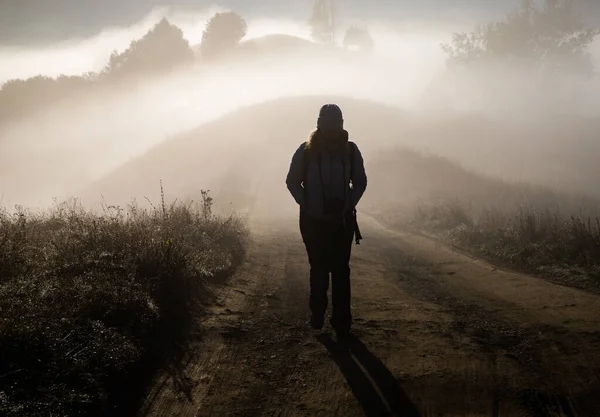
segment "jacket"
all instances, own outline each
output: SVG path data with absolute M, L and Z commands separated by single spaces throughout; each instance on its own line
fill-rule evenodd
M 286 181 L 288 189 L 302 211 L 314 218 L 331 221 L 335 221 L 336 217 L 325 214 L 324 205 L 324 199 L 344 199 L 344 212 L 352 211 L 359 202 L 366 190 L 367 180 L 363 158 L 355 143 L 349 141 L 349 146 L 354 147 L 353 152 L 339 151 L 322 151 L 315 155 L 311 154 L 307 162 L 304 158 L 309 156 L 305 151 L 306 142 L 300 146 L 293 155 Z M 348 160 L 352 154 L 354 161 Z

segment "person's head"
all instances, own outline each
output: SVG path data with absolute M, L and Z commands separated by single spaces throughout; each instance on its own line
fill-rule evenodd
M 349 137 L 348 132 L 344 128 L 344 120 L 340 107 L 334 104 L 326 104 L 321 108 L 317 122 L 317 128 L 311 133 L 308 144 L 309 148 L 326 149 L 334 149 L 341 148 L 348 141 Z
M 322 134 L 325 139 L 334 139 L 340 136 L 340 135 L 344 129 L 344 121 L 342 112 L 339 106 L 332 104 L 325 104 L 320 110 L 317 122 L 317 128 Z

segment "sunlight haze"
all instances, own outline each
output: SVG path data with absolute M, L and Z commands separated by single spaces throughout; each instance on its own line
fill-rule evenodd
M 436 126 L 454 113 L 460 115 L 477 114 L 511 130 L 511 120 L 528 129 L 536 129 L 547 111 L 560 103 L 546 87 L 550 81 L 557 91 L 566 88 L 579 97 L 579 107 L 570 107 L 569 111 L 595 118 L 599 116 L 598 80 L 536 79 L 514 68 L 497 68 L 475 74 L 453 74 L 446 69 L 446 57 L 440 45 L 451 41 L 453 32 L 470 29 L 478 24 L 501 16 L 512 8 L 509 3 L 492 7 L 474 6 L 474 2 L 441 3 L 437 2 L 404 2 L 404 8 L 391 6 L 392 2 L 378 2 L 379 6 L 367 7 L 364 1 L 338 1 L 337 44 L 341 45 L 345 28 L 352 24 L 365 25 L 374 40 L 373 55 L 347 53 L 342 50 L 327 50 L 312 44 L 308 18 L 311 12 L 311 2 L 294 1 L 285 7 L 268 8 L 266 3 L 252 7 L 246 3 L 239 9 L 234 1 L 202 8 L 169 7 L 159 4 L 140 3 L 129 9 L 130 15 L 142 17 L 127 24 L 104 11 L 98 18 L 111 23 L 97 28 L 94 35 L 74 25 L 71 37 L 44 42 L 37 41 L 0 42 L 0 82 L 37 76 L 77 75 L 102 71 L 112 52 L 123 53 L 134 39 L 139 39 L 163 17 L 180 28 L 192 48 L 199 45 L 207 22 L 217 11 L 247 10 L 248 31 L 240 45 L 246 53 L 263 44 L 266 53 L 228 59 L 218 64 L 196 65 L 134 84 L 129 88 L 100 92 L 62 101 L 32 117 L 0 123 L 0 188 L 5 202 L 44 205 L 53 198 L 73 195 L 161 143 L 244 107 L 282 98 L 298 96 L 343 97 L 380 103 L 425 119 L 393 126 L 404 133 L 392 141 L 384 140 L 386 127 L 373 125 L 371 141 L 375 141 L 379 148 L 401 144 L 447 156 L 477 171 L 503 178 L 555 184 L 550 169 L 518 168 L 508 154 L 498 161 L 484 149 L 460 151 L 460 142 L 450 147 Z M 285 139 L 291 144 L 300 143 L 313 126 L 309 125 Z M 483 97 L 475 81 L 495 93 L 493 101 Z M 294 38 L 306 46 L 302 50 L 284 46 Z M 239 146 L 239 142 L 258 138 L 228 138 L 230 147 Z M 598 39 L 590 49 L 598 63 L 600 45 Z M 33 8 L 20 11 L 35 20 L 40 17 Z M 527 148 L 534 145 L 537 136 L 530 133 Z M 507 143 L 518 142 L 520 135 L 506 139 Z M 222 168 L 229 166 L 226 155 L 222 155 Z M 199 166 L 198 181 L 207 174 Z M 540 154 L 535 156 L 538 165 L 546 157 Z M 287 161 L 290 154 L 280 154 L 281 161 Z M 274 119 L 273 129 L 282 129 L 280 125 Z M 518 94 L 513 89 L 513 85 L 520 85 Z M 561 138 L 553 140 L 561 148 Z M 2 33 L 10 33 L 10 24 Z

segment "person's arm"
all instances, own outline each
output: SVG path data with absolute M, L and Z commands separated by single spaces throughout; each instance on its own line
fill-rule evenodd
M 354 151 L 354 155 L 353 168 L 352 173 L 353 175 L 351 179 L 353 186 L 350 192 L 350 201 L 351 207 L 356 207 L 363 195 L 366 189 L 367 185 L 367 178 L 362 155 L 357 145 L 354 143 L 351 145 L 355 147 Z
M 303 186 L 304 176 L 304 143 L 295 152 L 292 158 L 286 180 L 287 187 L 294 199 L 300 207 L 304 207 L 304 190 Z

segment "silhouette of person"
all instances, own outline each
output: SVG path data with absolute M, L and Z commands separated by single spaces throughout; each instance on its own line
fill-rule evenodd
M 325 104 L 320 111 L 316 129 L 311 134 L 308 141 L 302 144 L 293 155 L 286 181 L 288 189 L 300 208 L 300 230 L 306 249 L 310 265 L 310 322 L 312 329 L 323 329 L 328 303 L 329 278 L 331 273 L 332 295 L 332 313 L 330 323 L 339 339 L 348 337 L 352 324 L 351 305 L 350 260 L 353 238 L 356 234 L 357 245 L 361 238 L 356 219 L 356 206 L 366 190 L 367 179 L 362 155 L 355 143 L 349 141 L 349 134 L 344 128 L 344 119 L 340 107 L 334 104 Z

